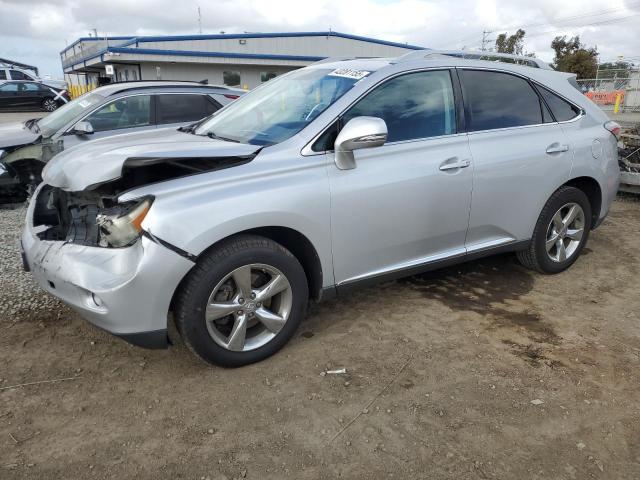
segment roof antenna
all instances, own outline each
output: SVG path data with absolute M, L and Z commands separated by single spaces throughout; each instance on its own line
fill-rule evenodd
M 202 26 L 201 21 L 202 19 L 201 14 L 201 10 L 199 5 L 197 8 L 198 16 L 198 21 L 199 33 L 201 36 L 202 32 Z

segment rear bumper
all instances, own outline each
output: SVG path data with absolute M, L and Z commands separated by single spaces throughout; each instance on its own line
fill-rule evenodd
M 111 248 L 89 247 L 57 241 L 45 241 L 38 238 L 32 223 L 33 201 L 28 210 L 25 228 L 22 235 L 23 261 L 41 287 L 67 304 L 92 324 L 137 345 L 149 348 L 167 347 L 167 316 L 172 296 L 180 281 L 193 265 L 191 261 L 146 237 L 142 237 L 134 245 L 124 248 Z

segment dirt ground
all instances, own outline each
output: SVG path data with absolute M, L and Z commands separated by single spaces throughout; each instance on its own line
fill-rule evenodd
M 182 344 L 162 352 L 134 348 L 89 325 L 63 305 L 35 315 L 27 308 L 0 319 L 0 478 L 59 479 L 125 478 L 148 479 L 301 479 L 372 478 L 640 479 L 640 324 L 640 202 L 627 198 L 616 201 L 607 222 L 593 233 L 582 258 L 567 272 L 554 276 L 537 275 L 521 268 L 510 254 L 363 290 L 349 297 L 314 306 L 305 324 L 287 347 L 267 361 L 240 369 L 213 368 L 195 359 Z M 8 388 L 21 383 L 67 378 L 71 380 Z M 0 285 L 4 302 L 11 297 L 11 284 Z M 321 374 L 324 370 L 345 367 L 347 374 Z

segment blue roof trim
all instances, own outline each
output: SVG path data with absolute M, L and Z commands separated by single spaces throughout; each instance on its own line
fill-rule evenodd
M 60 51 L 60 55 L 64 53 L 68 50 L 73 48 L 76 45 L 84 41 L 112 40 L 124 40 L 133 39 L 136 37 L 130 36 L 116 36 L 112 37 L 81 37 Z
M 198 35 L 151 36 L 147 36 L 137 37 L 137 41 L 142 42 L 175 41 L 207 40 L 214 39 L 239 39 L 262 38 L 284 38 L 307 37 L 318 37 L 322 36 L 331 37 L 337 37 L 396 47 L 419 50 L 425 48 L 423 47 L 408 44 L 377 39 L 369 37 L 361 36 L 330 31 L 322 31 L 318 32 L 292 32 L 270 33 L 230 34 Z
M 108 47 L 108 52 L 132 54 L 173 56 L 207 57 L 228 58 L 261 59 L 280 60 L 303 61 L 318 61 L 327 57 L 313 56 L 287 55 L 269 54 L 252 54 L 244 53 L 222 52 L 189 51 L 179 50 L 147 49 L 139 48 Z
M 137 37 L 131 36 L 107 37 L 108 40 L 131 40 L 121 46 L 127 46 L 139 42 L 178 41 L 204 40 L 219 39 L 239 39 L 262 38 L 284 38 L 307 37 L 318 37 L 322 36 L 343 38 L 390 46 L 417 50 L 424 49 L 424 47 L 408 44 L 377 39 L 369 37 L 354 35 L 331 31 L 321 31 L 319 32 L 291 32 L 269 33 L 226 34 L 198 35 L 180 35 L 158 36 L 141 36 Z M 63 53 L 77 44 L 83 41 L 87 41 L 104 40 L 104 37 L 81 37 L 59 53 Z

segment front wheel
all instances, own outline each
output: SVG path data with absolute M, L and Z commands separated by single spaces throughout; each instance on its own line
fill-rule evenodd
M 178 295 L 175 314 L 177 326 L 187 346 L 197 355 L 209 363 L 230 367 L 236 367 L 256 362 L 268 357 L 283 347 L 292 336 L 305 315 L 308 298 L 308 286 L 304 270 L 296 258 L 281 245 L 267 238 L 251 235 L 242 235 L 224 241 L 201 258 L 185 280 Z
M 536 225 L 529 247 L 525 250 L 517 253 L 518 260 L 525 266 L 543 273 L 558 273 L 565 270 L 576 261 L 587 241 L 591 227 L 591 208 L 589 200 L 581 190 L 573 187 L 560 187 L 549 199 L 543 208 Z

